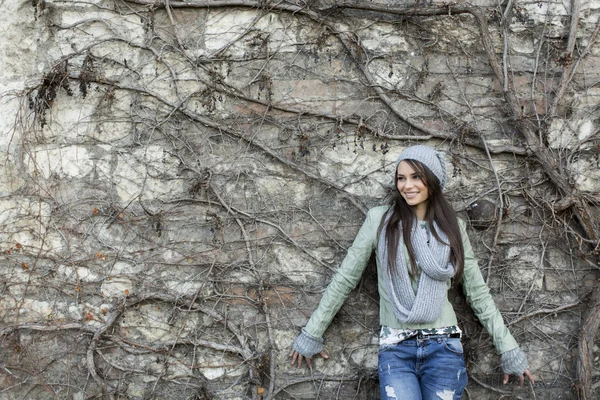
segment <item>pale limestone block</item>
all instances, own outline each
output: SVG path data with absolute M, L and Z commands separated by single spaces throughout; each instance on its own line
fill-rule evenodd
M 128 310 L 124 314 L 123 319 L 119 322 L 121 327 L 128 336 L 151 343 L 158 345 L 162 343 L 171 343 L 176 340 L 183 338 L 193 337 L 196 335 L 198 326 L 203 322 L 203 315 L 198 313 L 186 314 L 173 319 L 172 310 L 168 307 L 162 307 L 155 305 L 142 305 L 140 308 Z
M 225 368 L 221 367 L 216 367 L 214 368 L 202 368 L 201 367 L 200 372 L 203 376 L 209 380 L 213 380 L 222 377 L 225 373 L 226 372 Z
M 509 47 L 513 52 L 529 54 L 534 53 L 539 45 L 539 39 L 537 40 L 529 36 L 525 35 L 512 35 L 509 39 Z
M 22 12 L 23 4 L 18 2 L 6 2 L 2 4 L 2 13 L 0 13 L 0 32 L 4 39 L 11 39 L 13 35 L 18 35 L 21 31 L 16 28 L 20 27 L 29 26 L 34 22 L 34 16 L 33 12 L 29 12 L 31 8 L 26 8 L 27 12 Z M 0 46 L 8 42 L 3 40 Z
M 46 233 L 41 244 L 41 248 L 45 251 L 50 251 L 65 254 L 69 252 L 69 245 L 65 240 L 63 235 L 55 230 L 51 230 Z
M 330 356 L 330 358 L 326 360 L 321 357 L 315 357 L 313 361 L 313 369 L 320 371 L 324 374 L 333 375 L 341 375 L 347 372 L 350 367 L 350 364 L 345 354 L 340 350 L 342 349 L 334 346 L 332 342 L 331 346 L 327 346 L 328 353 Z
M 2 279 L 6 282 L 16 283 L 20 283 L 27 282 L 29 278 L 29 274 L 25 271 L 23 271 L 23 266 L 13 265 L 7 265 L 0 270 L 0 279 Z
M 78 267 L 67 265 L 60 265 L 57 269 L 57 273 L 63 275 L 71 282 L 98 282 L 102 278 L 93 272 L 89 268 L 83 267 Z
M 0 107 L 7 98 L 3 96 L 7 92 L 2 88 L 12 82 L 23 88 L 29 79 L 39 80 L 39 74 L 46 69 L 43 53 L 48 50 L 49 45 L 48 41 L 53 39 L 51 30 L 38 25 L 34 19 L 34 13 L 30 4 L 14 1 L 6 2 L 2 3 L 0 15 L 0 61 L 0 70 L 2 74 L 0 85 L 0 94 L 3 98 Z M 5 118 L 9 115 L 13 116 L 17 114 L 2 114 L 4 119 L 14 123 L 14 117 Z
M 256 284 L 258 279 L 256 276 L 249 274 L 245 271 L 232 271 L 229 275 L 231 280 L 235 282 L 239 282 L 241 284 Z
M 46 117 L 47 125 L 42 129 L 42 133 L 45 138 L 55 143 L 66 143 L 81 139 L 96 131 L 96 125 L 93 121 L 93 117 L 98 99 L 99 95 L 90 90 L 90 95 L 84 99 L 76 85 L 71 84 L 71 88 L 74 92 L 73 96 L 68 96 L 62 89 L 58 89 L 58 94 L 51 108 L 46 111 Z
M 9 248 L 16 243 L 35 248 L 42 248 L 44 245 L 44 239 L 47 234 L 46 227 L 50 218 L 52 206 L 45 202 L 35 199 L 23 198 L 19 197 L 0 200 L 0 225 L 3 229 L 0 232 L 0 240 L 6 243 Z
M 600 17 L 597 13 L 585 13 L 582 15 L 580 14 L 579 24 L 588 28 L 578 32 L 577 37 L 581 39 L 581 46 L 583 47 L 588 46 L 589 42 L 589 30 L 593 29 L 592 27 L 597 24 Z
M 30 322 L 35 321 L 46 318 L 52 317 L 56 315 L 53 305 L 49 302 L 36 300 L 27 299 L 23 299 L 19 304 L 20 317 L 24 318 Z
M 200 373 L 210 380 L 214 380 L 224 376 L 225 374 L 229 377 L 236 377 L 243 376 L 243 374 L 247 373 L 247 367 L 242 363 L 238 363 L 241 365 L 235 365 L 234 359 L 229 357 L 229 353 L 225 353 L 218 351 L 207 349 L 205 350 L 200 350 L 195 353 L 196 358 L 194 362 L 195 365 L 203 365 L 207 367 L 197 369 Z M 224 364 L 233 364 L 230 366 L 218 366 Z M 209 366 L 214 365 L 214 368 Z
M 48 54 L 50 59 L 59 59 L 66 55 L 75 53 L 79 47 L 84 47 L 94 41 L 91 38 L 86 41 L 78 36 L 78 35 L 71 30 L 58 30 L 55 34 L 55 39 L 54 46 L 47 49 L 49 54 Z M 49 70 L 52 66 L 47 65 L 45 69 Z
M 28 283 L 31 278 L 31 273 L 29 270 L 25 270 L 21 265 L 15 265 L 7 268 L 7 275 L 3 276 L 3 278 L 8 283 L 7 288 L 9 293 L 17 298 L 18 298 L 26 294 L 28 289 Z
M 274 81 L 271 87 L 274 99 L 284 99 L 286 102 L 291 101 L 295 101 L 299 102 L 304 101 L 308 101 L 323 100 L 332 98 L 332 92 L 333 86 L 319 80 L 311 79 L 313 80 L 296 80 Z
M 151 343 L 156 342 L 167 341 L 173 337 L 169 332 L 172 328 L 166 321 L 168 321 L 168 316 L 166 311 L 155 307 L 143 306 L 138 310 L 143 312 L 136 312 L 133 310 L 127 310 L 123 315 L 119 322 L 120 328 L 127 337 L 132 337 L 136 340 L 143 340 Z
M 351 358 L 354 363 L 355 364 L 359 365 L 363 368 L 370 369 L 377 369 L 378 365 L 378 359 L 377 346 L 369 346 L 371 347 L 361 348 L 351 351 Z
M 122 79 L 124 74 L 127 73 L 127 68 L 123 65 L 126 61 L 128 67 L 132 70 L 139 72 L 142 67 L 149 64 L 154 64 L 155 58 L 153 54 L 132 47 L 126 43 L 119 41 L 107 41 L 96 45 L 93 49 L 93 53 L 96 57 L 111 60 L 116 60 L 117 64 L 108 62 L 102 64 L 102 75 L 109 78 L 117 78 Z
M 121 200 L 126 203 L 139 195 L 143 195 L 144 200 L 149 200 L 163 196 L 170 196 L 183 190 L 183 182 L 177 176 L 179 161 L 159 146 L 148 146 L 137 150 L 130 154 L 121 153 L 105 155 L 96 163 L 98 174 L 104 176 L 114 183 L 117 194 Z
M 157 378 L 148 376 L 148 375 L 139 374 L 131 379 L 128 379 L 128 383 L 126 393 L 127 397 L 135 399 L 140 399 L 144 398 L 147 394 L 148 386 L 154 384 Z M 138 370 L 138 368 L 135 368 L 135 362 L 131 369 Z
M 545 1 L 535 2 L 527 2 L 518 5 L 523 9 L 526 10 L 530 18 L 534 19 L 536 23 L 543 24 L 548 14 L 555 16 L 566 16 L 570 14 L 570 1 L 566 0 L 559 1 L 555 1 L 549 2 Z
M 298 44 L 298 35 L 303 32 L 298 32 L 297 21 L 289 18 L 284 14 L 269 13 L 258 20 L 255 25 L 255 28 L 268 33 L 267 47 L 270 54 L 277 52 L 296 52 Z
M 174 250 L 166 250 L 162 255 L 162 259 L 167 263 L 175 264 L 178 263 L 183 263 L 186 257 L 180 253 Z
M 60 24 L 63 26 L 69 26 L 77 24 L 79 28 L 76 32 L 79 33 L 75 39 L 79 47 L 83 47 L 82 43 L 92 40 L 94 41 L 114 37 L 118 37 L 135 43 L 142 44 L 145 35 L 143 23 L 138 16 L 134 13 L 127 15 L 120 15 L 112 12 L 95 10 L 94 17 L 95 21 L 85 21 L 90 19 L 89 10 L 85 9 L 78 11 L 74 9 L 65 9 L 60 14 Z
M 571 314 L 567 314 L 561 318 L 557 318 L 557 314 L 550 314 L 543 320 L 535 323 L 536 330 L 538 330 L 542 334 L 551 336 L 556 334 L 558 332 L 566 333 L 571 331 L 573 326 L 579 326 L 580 321 L 577 317 Z
M 103 122 L 98 122 L 95 130 L 89 129 L 86 135 L 88 137 L 106 142 L 116 141 L 124 139 L 131 135 L 133 130 L 133 125 L 131 122 L 121 121 L 101 121 Z M 99 121 L 103 119 L 102 117 L 95 117 Z M 119 92 L 119 97 L 122 92 Z
M 368 51 L 380 52 L 384 47 L 388 53 L 405 52 L 410 51 L 411 47 L 402 33 L 403 31 L 393 24 L 370 24 L 365 28 L 360 30 L 360 38 L 362 46 Z
M 110 271 L 111 274 L 116 275 L 127 275 L 129 274 L 136 275 L 144 271 L 144 266 L 141 264 L 129 263 L 121 261 L 115 262 Z
M 60 12 L 59 24 L 62 26 L 78 25 L 80 31 L 83 31 L 87 35 L 97 38 L 101 38 L 105 37 L 111 33 L 112 20 L 116 17 L 114 13 L 98 11 L 94 12 L 94 20 L 103 20 L 103 24 L 98 21 L 89 21 L 89 10 L 72 8 L 74 9 L 65 9 Z
M 528 245 L 516 245 L 508 247 L 505 254 L 505 259 L 511 261 L 512 265 L 515 265 L 515 262 L 524 264 L 525 263 L 531 264 L 536 266 L 540 265 L 542 252 L 540 248 L 536 246 Z
M 5 149 L 16 139 L 15 132 L 15 116 L 18 115 L 18 111 L 27 106 L 19 100 L 18 95 L 19 91 L 23 89 L 23 82 L 18 82 L 0 82 L 0 97 L 2 101 L 0 101 L 0 115 L 5 116 L 0 119 L 0 148 Z M 0 57 L 0 67 L 4 75 L 8 67 L 9 66 L 3 65 L 2 57 Z M 0 46 L 0 54 L 2 54 L 2 49 Z M 9 118 L 8 116 L 13 116 Z
M 261 195 L 270 202 L 280 196 L 284 196 L 293 205 L 300 206 L 310 199 L 310 192 L 306 182 L 299 181 L 270 176 L 264 177 L 255 177 L 255 183 Z M 228 187 L 230 192 L 232 189 Z M 270 206 L 273 204 L 267 204 Z
M 376 83 L 389 88 L 402 89 L 409 83 L 408 76 L 410 68 L 410 59 L 406 62 L 400 63 L 382 59 L 376 59 L 369 63 L 369 69 Z
M 480 374 L 485 375 L 493 374 L 498 369 L 499 363 L 499 358 L 494 351 L 490 351 L 485 353 L 481 355 L 477 361 L 473 363 L 473 367 L 475 367 L 475 371 Z
M 273 262 L 269 263 L 269 270 L 276 271 L 290 280 L 295 283 L 314 284 L 322 281 L 323 277 L 322 272 L 322 267 L 318 265 L 306 255 L 299 250 L 291 247 L 273 245 L 271 250 L 275 258 Z M 311 251 L 318 259 L 331 258 L 331 249 L 327 248 L 323 249 L 311 249 Z
M 85 393 L 83 392 L 75 392 L 74 394 L 73 392 L 72 400 L 85 400 Z
M 150 93 L 155 93 L 161 97 L 166 102 L 174 106 L 178 106 L 181 100 L 177 95 L 173 81 L 173 77 L 169 69 L 164 65 L 160 63 L 156 63 L 150 62 L 140 67 L 140 79 L 132 86 L 144 89 L 148 89 Z
M 248 10 L 232 12 L 225 12 L 219 10 L 209 12 L 206 22 L 205 29 L 205 48 L 213 52 L 221 49 L 235 39 L 249 28 L 258 15 L 256 11 L 248 11 Z M 239 46 L 231 46 L 228 51 L 235 56 L 243 56 L 244 49 Z
M 25 185 L 25 177 L 24 175 L 15 164 L 11 156 L 5 154 L 5 156 L 0 159 L 0 170 L 3 172 L 0 175 L 0 194 L 4 196 L 17 191 Z M 0 110 L 0 115 L 3 115 L 1 111 Z M 1 133 L 0 134 L 0 138 L 2 138 Z
M 134 293 L 134 289 L 133 282 L 129 279 L 124 277 L 116 276 L 112 276 L 105 279 L 101 286 L 101 295 L 108 297 L 124 297 L 130 295 Z
M 364 141 L 363 145 L 366 150 L 359 149 L 356 154 L 352 151 L 347 151 L 344 144 L 340 143 L 335 149 L 331 148 L 322 149 L 322 155 L 318 161 L 318 167 L 321 175 L 332 181 L 342 184 L 347 184 L 352 182 L 365 175 L 370 175 L 366 181 L 375 181 L 371 175 L 376 173 L 380 170 L 384 169 L 384 176 L 389 170 L 389 175 L 385 182 L 390 184 L 393 180 L 393 171 L 395 160 L 399 153 L 393 154 L 394 150 L 389 151 L 384 157 L 379 151 L 374 157 L 372 152 L 373 141 L 371 138 L 367 137 Z M 354 138 L 348 138 L 349 142 Z
M 30 323 L 34 323 L 57 322 L 57 320 L 70 321 L 77 321 L 81 320 L 82 316 L 83 305 L 79 306 L 65 302 L 52 301 L 52 302 L 23 298 L 16 299 L 12 297 L 7 296 L 0 300 L 0 309 L 10 311 L 3 315 L 3 319 L 8 323 L 17 323 L 21 324 Z
M 165 286 L 167 290 L 178 295 L 189 296 L 193 296 L 197 294 L 208 295 L 210 294 L 210 287 L 213 285 L 204 281 L 194 281 L 176 280 L 172 279 L 170 280 L 164 279 L 170 275 L 169 271 L 161 274 L 161 281 Z
M 530 268 L 525 267 L 521 268 L 517 266 L 511 266 L 508 270 L 508 274 L 513 282 L 520 288 L 527 288 L 527 289 L 533 285 L 533 290 L 538 291 L 543 290 L 544 284 L 544 276 L 541 272 L 536 269 Z
M 568 121 L 556 118 L 551 123 L 548 135 L 548 142 L 550 147 L 556 149 L 573 148 L 577 143 L 575 133 L 572 129 Z
M 345 187 L 345 191 L 355 196 L 364 197 L 372 197 L 380 199 L 386 195 L 388 191 L 382 184 L 389 184 L 393 180 L 393 176 L 391 177 L 387 175 L 381 174 L 377 174 L 379 179 L 369 176 L 370 177 L 359 182 L 349 185 Z
M 41 145 L 26 154 L 24 163 L 27 167 L 28 173 L 34 176 L 40 176 L 45 179 L 49 179 L 53 176 L 60 178 L 80 178 L 90 173 L 93 167 L 93 162 L 86 147 L 74 145 L 61 147 L 53 146 L 45 146 Z
M 592 156 L 588 158 L 580 158 L 574 162 L 573 162 L 571 170 L 577 186 L 579 190 L 586 192 L 597 193 L 600 182 L 600 159 L 596 156 Z

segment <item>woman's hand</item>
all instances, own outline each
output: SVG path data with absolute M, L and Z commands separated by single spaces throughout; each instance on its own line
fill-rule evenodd
M 305 359 L 308 367 L 311 368 L 311 358 L 305 357 L 300 354 L 295 350 L 292 350 L 290 354 L 292 358 L 291 364 L 294 365 L 298 360 L 298 368 L 301 368 L 302 366 L 303 359 Z M 329 358 L 328 354 L 323 349 L 319 354 L 322 358 L 327 359 Z
M 528 367 L 520 377 L 519 376 L 520 387 L 523 387 L 524 381 L 524 380 L 525 375 L 531 383 L 532 384 L 534 384 L 534 380 Z M 504 374 L 503 384 L 507 384 L 509 380 L 509 374 Z
M 526 354 L 518 347 L 515 348 L 501 354 L 501 364 L 504 375 L 503 383 L 507 385 L 510 375 L 514 375 L 519 377 L 520 386 L 523 387 L 524 379 L 525 375 L 533 385 L 534 381 L 529 368 Z

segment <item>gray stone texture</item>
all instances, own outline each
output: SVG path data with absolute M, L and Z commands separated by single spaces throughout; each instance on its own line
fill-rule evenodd
M 485 50 L 477 20 L 469 13 L 451 12 L 446 1 L 380 1 L 381 6 L 404 7 L 404 14 L 333 8 L 339 2 L 266 2 L 264 7 L 201 7 L 201 2 L 102 0 L 77 1 L 0 1 L 0 169 L 0 398 L 231 399 L 379 398 L 377 373 L 378 297 L 373 259 L 324 337 L 329 359 L 314 358 L 312 372 L 290 366 L 289 352 L 363 221 L 365 209 L 382 203 L 390 189 L 395 158 L 409 144 L 429 144 L 443 152 L 449 176 L 446 195 L 468 224 L 471 240 L 497 305 L 528 358 L 536 386 L 502 385 L 502 370 L 490 339 L 471 312 L 457 284 L 450 294 L 465 332 L 465 355 L 470 376 L 467 399 L 575 399 L 577 346 L 588 294 L 598 283 L 597 255 L 574 214 L 578 210 L 555 208 L 564 194 L 549 180 L 518 127 L 518 118 L 535 123 L 539 139 L 573 192 L 597 210 L 600 175 L 598 165 L 600 45 L 594 42 L 579 63 L 600 15 L 599 1 L 582 1 L 573 60 L 564 55 L 571 22 L 570 1 L 514 2 L 504 26 L 499 22 L 506 4 L 486 0 L 469 2 L 486 16 L 492 49 L 516 99 L 513 111 Z M 469 223 L 468 206 L 483 200 L 499 209 Z M 576 66 L 559 104 L 553 105 L 563 74 Z M 405 10 L 437 9 L 441 15 L 419 16 Z M 597 346 L 592 381 L 600 379 Z

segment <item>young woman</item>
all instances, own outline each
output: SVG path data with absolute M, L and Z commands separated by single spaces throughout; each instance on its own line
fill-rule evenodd
M 456 316 L 446 296 L 452 280 L 462 281 L 467 300 L 490 335 L 500 356 L 506 384 L 510 375 L 518 375 L 522 386 L 524 375 L 533 383 L 526 356 L 506 327 L 479 269 L 465 229 L 464 221 L 459 220 L 442 192 L 447 181 L 445 165 L 440 155 L 428 146 L 419 145 L 406 148 L 396 161 L 395 183 L 396 189 L 390 206 L 375 207 L 368 212 L 366 219 L 347 255 L 326 290 L 317 309 L 293 344 L 292 363 L 301 367 L 304 358 L 309 367 L 311 358 L 318 353 L 325 358 L 329 358 L 323 350 L 323 334 L 349 293 L 357 284 L 373 250 L 376 254 L 380 300 L 380 343 L 378 359 L 381 398 L 400 400 L 460 399 L 467 380 L 459 329 Z

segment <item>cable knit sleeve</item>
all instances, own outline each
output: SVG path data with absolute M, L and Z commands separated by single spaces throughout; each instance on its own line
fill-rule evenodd
M 463 287 L 466 298 L 478 318 L 490 335 L 499 354 L 518 348 L 518 344 L 504 323 L 503 319 L 493 300 L 488 287 L 483 278 L 469 240 L 466 230 L 465 221 L 459 220 L 465 255 L 465 259 Z
M 377 207 L 368 211 L 366 218 L 346 256 L 327 287 L 317 308 L 313 313 L 306 326 L 303 331 L 316 338 L 321 338 L 352 289 L 356 287 L 367 264 L 371 255 L 375 248 L 377 231 L 382 217 L 387 207 Z

